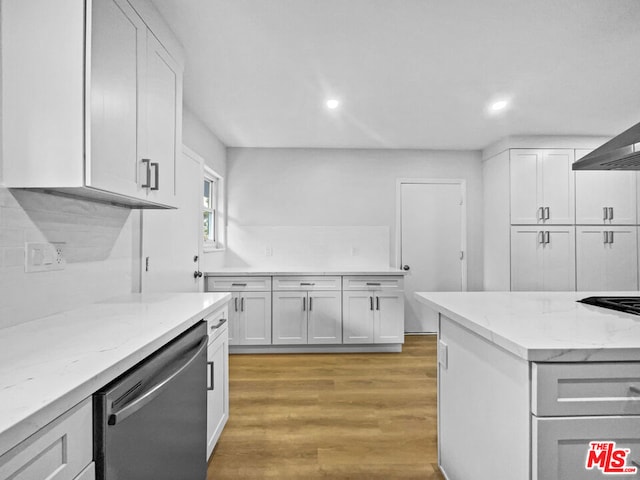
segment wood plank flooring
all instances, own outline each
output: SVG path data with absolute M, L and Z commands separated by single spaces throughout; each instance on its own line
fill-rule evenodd
M 436 336 L 408 336 L 402 353 L 364 354 L 230 355 L 230 418 L 208 466 L 208 480 L 295 479 L 403 480 L 414 479 L 444 480 L 437 467 L 436 408 Z

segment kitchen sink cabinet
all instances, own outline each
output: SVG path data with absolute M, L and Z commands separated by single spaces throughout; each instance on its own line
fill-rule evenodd
M 638 253 L 637 226 L 577 226 L 576 231 L 576 274 L 578 290 L 605 291 L 629 291 L 638 289 Z
M 311 292 L 299 291 L 273 291 L 273 344 L 337 344 L 342 343 L 342 328 L 341 295 L 339 291 L 315 291 Z
M 633 225 L 637 223 L 637 173 L 633 171 L 575 171 L 576 218 L 576 224 L 589 225 Z M 576 150 L 576 160 L 587 154 L 590 150 Z
M 273 280 L 273 344 L 342 344 L 341 276 L 275 276 Z
M 207 459 L 209 459 L 227 421 L 229 417 L 229 385 L 228 362 L 229 347 L 228 324 L 228 309 L 224 308 L 207 318 L 209 334 L 209 341 L 207 349 L 208 372 L 207 413 Z
M 138 208 L 166 208 L 175 206 L 175 173 L 177 149 L 181 144 L 182 86 L 182 53 L 155 8 L 144 0 L 92 0 L 84 2 L 65 0 L 61 2 L 2 0 L 3 88 L 3 181 L 7 187 L 39 189 Z
M 511 193 L 511 224 L 574 224 L 574 176 L 571 168 L 574 158 L 574 151 L 570 149 L 514 149 L 510 151 Z
M 547 226 L 513 226 L 511 230 L 511 290 L 516 291 L 538 290 L 557 291 L 575 290 L 575 227 Z
M 95 476 L 92 459 L 93 454 L 92 439 L 92 403 L 90 397 L 83 401 L 0 457 L 0 479 L 15 479 L 86 480 L 93 480 Z

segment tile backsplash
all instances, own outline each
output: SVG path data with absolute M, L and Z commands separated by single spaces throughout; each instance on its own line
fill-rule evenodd
M 389 228 L 385 226 L 238 226 L 230 223 L 228 227 L 228 246 L 226 256 L 226 267 L 293 268 L 300 267 L 323 268 L 377 267 L 390 265 L 389 250 Z
M 54 195 L 22 190 L 9 189 L 0 187 L 0 328 L 16 324 L 114 296 L 131 292 L 135 281 L 132 277 L 134 254 L 139 237 L 136 228 L 139 213 L 134 210 Z M 64 242 L 65 270 L 25 273 L 25 242 Z

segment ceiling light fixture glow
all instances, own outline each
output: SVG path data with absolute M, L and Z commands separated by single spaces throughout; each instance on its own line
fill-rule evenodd
M 490 105 L 489 110 L 492 112 L 498 112 L 504 110 L 509 104 L 510 103 L 506 100 L 500 100 L 495 102 Z
M 333 110 L 337 108 L 340 104 L 339 100 L 335 99 L 330 99 L 326 101 L 326 107 L 329 109 Z

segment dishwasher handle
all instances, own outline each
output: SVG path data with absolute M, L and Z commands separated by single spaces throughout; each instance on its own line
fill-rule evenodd
M 175 362 L 178 366 L 170 369 L 170 373 L 161 380 L 148 388 L 134 400 L 128 403 L 121 409 L 110 414 L 108 420 L 108 425 L 113 426 L 124 420 L 149 403 L 161 393 L 173 379 L 179 375 L 192 364 L 207 346 L 208 342 L 208 336 L 204 336 L 196 348 L 196 352 L 186 361 Z

